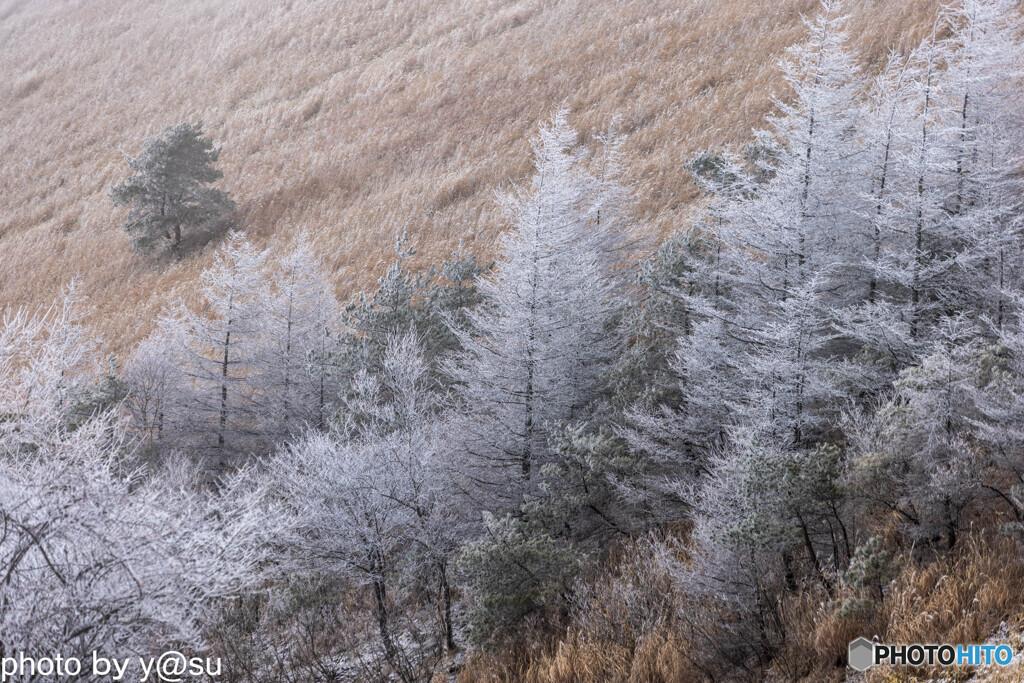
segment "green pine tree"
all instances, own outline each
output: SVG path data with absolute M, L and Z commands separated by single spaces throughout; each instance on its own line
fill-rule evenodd
M 218 160 L 220 149 L 214 147 L 212 141 L 202 136 L 202 124 L 181 123 L 164 128 L 160 135 L 146 139 L 146 147 L 138 156 L 125 158 L 133 174 L 112 188 L 110 194 L 115 206 L 131 206 L 124 228 L 131 240 L 133 250 L 141 254 L 148 254 L 163 248 L 177 249 L 181 244 L 183 230 L 194 230 L 220 219 L 234 209 L 234 203 L 225 193 L 210 186 L 224 175 L 212 165 Z

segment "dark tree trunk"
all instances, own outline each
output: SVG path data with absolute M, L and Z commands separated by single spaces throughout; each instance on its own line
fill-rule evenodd
M 218 440 L 218 449 L 222 454 L 225 444 L 225 436 L 228 411 L 228 383 L 229 369 L 230 327 L 231 321 L 228 321 L 229 330 L 226 334 L 225 338 L 222 365 L 221 400 L 220 405 Z
M 450 653 L 455 651 L 455 647 L 452 618 L 452 593 L 450 584 L 447 575 L 447 567 L 442 563 L 439 568 L 440 586 L 441 609 L 442 613 L 441 615 L 444 634 L 444 646 L 446 651 Z
M 782 553 L 785 586 L 788 591 L 795 591 L 797 587 L 794 573 L 791 553 L 787 551 Z
M 799 524 L 803 540 L 814 570 L 821 584 L 831 596 L 833 592 L 833 585 L 831 581 L 824 572 L 821 566 L 819 558 L 811 539 L 807 525 L 802 518 L 799 518 Z
M 377 613 L 379 634 L 381 639 L 385 658 L 392 669 L 404 682 L 409 683 L 411 679 L 403 663 L 400 658 L 398 649 L 395 644 L 390 629 L 390 622 L 387 601 L 387 588 L 382 573 L 373 579 L 373 586 Z

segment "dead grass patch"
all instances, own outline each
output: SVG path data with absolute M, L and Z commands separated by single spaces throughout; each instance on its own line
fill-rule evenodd
M 836 606 L 853 594 L 845 588 L 830 597 L 817 587 L 783 597 L 780 609 L 786 640 L 767 671 L 734 672 L 737 679 L 817 682 L 845 680 L 848 643 L 861 635 L 891 643 L 981 643 L 1006 630 L 1005 640 L 1024 646 L 1024 559 L 1016 542 L 992 533 L 978 533 L 966 537 L 953 555 L 927 560 L 911 560 L 909 551 L 903 555 L 903 570 L 887 589 L 883 605 L 840 617 Z M 696 616 L 679 621 L 680 610 L 688 609 L 685 596 L 678 593 L 670 573 L 656 568 L 642 542 L 625 544 L 578 590 L 569 622 L 555 634 L 541 630 L 523 631 L 519 641 L 499 650 L 474 654 L 459 675 L 459 682 L 582 683 L 587 680 L 629 683 L 709 680 L 698 667 L 700 647 L 687 638 Z M 872 670 L 864 683 L 929 680 L 967 680 L 968 671 Z M 985 682 L 1019 681 L 1019 669 L 985 671 Z M 707 619 L 716 619 L 713 606 L 708 607 Z

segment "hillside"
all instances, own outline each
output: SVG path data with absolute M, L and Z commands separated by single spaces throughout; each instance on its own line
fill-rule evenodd
M 529 170 L 529 136 L 564 101 L 585 138 L 619 116 L 626 139 L 627 172 L 638 188 L 640 217 L 663 235 L 683 225 L 695 193 L 680 164 L 695 149 L 741 143 L 772 108 L 771 95 L 782 87 L 776 60 L 802 33 L 801 13 L 813 12 L 818 0 L 634 0 L 602 4 L 583 0 L 341 0 L 299 2 L 181 0 L 132 3 L 109 0 L 0 1 L 0 305 L 43 305 L 76 273 L 95 308 L 89 320 L 114 351 L 124 352 L 145 333 L 166 301 L 186 288 L 212 260 L 212 246 L 176 262 L 142 260 L 131 252 L 107 189 L 127 173 L 120 150 L 135 154 L 145 136 L 179 120 L 199 120 L 222 148 L 223 187 L 238 201 L 238 223 L 260 243 L 281 244 L 302 228 L 310 229 L 343 298 L 373 282 L 389 259 L 393 236 L 406 231 L 424 259 L 437 259 L 461 241 L 487 255 L 504 225 L 496 209 L 495 192 L 504 182 L 523 179 Z M 930 25 L 938 0 L 855 1 L 853 40 L 872 59 L 915 44 Z
M 529 683 L 742 681 L 837 682 L 1022 680 L 1024 600 L 1024 0 L 442 0 L 0 1 L 0 577 L 0 679 L 69 681 L 110 674 L 245 683 L 360 681 Z

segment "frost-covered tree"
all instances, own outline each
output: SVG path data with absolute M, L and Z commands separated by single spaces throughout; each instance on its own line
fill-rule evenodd
M 460 555 L 459 565 L 466 586 L 474 602 L 468 616 L 470 638 L 474 643 L 481 644 L 509 635 L 524 617 L 535 611 L 551 596 L 564 589 L 577 557 L 566 543 L 533 526 L 528 522 L 508 514 L 500 518 L 484 513 L 485 534 L 482 538 L 467 545 Z
M 962 317 L 946 320 L 940 329 L 942 335 L 919 365 L 905 369 L 896 383 L 896 399 L 882 404 L 872 415 L 849 415 L 846 431 L 853 447 L 853 456 L 849 476 L 851 485 L 861 499 L 901 520 L 909 536 L 933 543 L 943 538 L 950 549 L 956 543 L 967 507 L 979 497 L 979 479 L 983 465 L 974 437 L 978 415 L 974 403 L 980 375 L 977 331 Z
M 140 468 L 122 416 L 114 406 L 100 407 L 87 417 L 70 420 L 62 408 L 68 387 L 98 380 L 89 358 L 93 343 L 78 324 L 74 298 L 66 296 L 47 314 L 38 318 L 17 312 L 6 316 L 0 328 L 0 504 L 0 642 L 5 653 L 42 653 L 87 659 L 95 649 L 111 656 L 146 654 L 174 642 L 195 648 L 203 645 L 201 626 L 216 601 L 253 586 L 258 577 L 258 567 L 265 559 L 263 530 L 273 528 L 273 511 L 263 506 L 265 488 L 237 479 L 226 482 L 219 496 L 201 490 L 196 470 L 180 462 L 152 476 Z
M 909 327 L 910 338 L 916 345 L 927 345 L 937 338 L 940 322 L 949 315 L 970 310 L 977 312 L 974 322 L 983 331 L 993 326 L 997 329 L 1008 316 L 1008 291 L 1019 276 L 1013 263 L 1018 241 L 1020 180 L 1016 171 L 1020 164 L 1019 110 L 1008 102 L 1019 99 L 1023 84 L 1013 61 L 1019 61 L 1020 40 L 1014 13 L 998 2 L 969 2 L 938 17 L 932 35 L 914 53 L 909 61 L 911 129 L 906 151 L 897 159 L 896 176 L 905 175 L 908 182 L 894 184 L 896 192 L 886 220 L 903 239 L 893 244 L 884 274 L 894 284 L 892 299 Z
M 386 495 L 399 501 L 410 514 L 408 534 L 411 545 L 405 549 L 402 571 L 425 584 L 425 593 L 434 595 L 443 649 L 451 652 L 455 647 L 454 635 L 452 558 L 474 526 L 458 478 L 457 464 L 453 459 L 454 452 L 446 436 L 447 422 L 437 409 L 445 400 L 436 393 L 430 367 L 421 345 L 412 333 L 389 339 L 381 382 L 389 399 L 382 409 L 387 419 L 377 422 L 396 439 L 396 452 Z
M 74 397 L 84 391 L 86 384 L 86 374 L 97 361 L 96 353 L 98 345 L 85 329 L 83 321 L 86 314 L 85 299 L 80 290 L 80 283 L 73 279 L 61 292 L 60 296 L 43 318 L 46 340 L 39 353 L 29 355 L 23 368 L 22 384 L 25 389 L 36 388 L 27 394 L 38 407 L 46 406 L 57 411 L 57 417 L 65 419 L 74 406 Z
M 259 392 L 257 397 L 260 431 L 278 441 L 299 433 L 307 427 L 325 429 L 331 404 L 337 401 L 336 383 L 327 368 L 327 358 L 340 322 L 340 311 L 325 275 L 307 237 L 301 236 L 291 251 L 280 260 L 270 278 L 269 298 L 261 304 L 257 321 L 258 339 L 253 361 L 253 381 Z
M 202 292 L 206 305 L 203 310 L 194 310 L 180 303 L 163 316 L 156 334 L 172 355 L 171 362 L 179 368 L 183 386 L 178 386 L 175 398 L 181 404 L 174 414 L 179 421 L 174 427 L 178 435 L 209 460 L 211 471 L 221 470 L 230 457 L 245 453 L 265 437 L 259 431 L 258 390 L 258 358 L 260 334 L 268 296 L 264 267 L 267 252 L 257 250 L 240 232 L 232 232 L 217 253 L 214 264 L 202 274 Z
M 588 200 L 588 229 L 578 238 L 582 243 L 581 248 L 594 255 L 609 274 L 623 284 L 634 273 L 632 269 L 621 268 L 644 242 L 645 238 L 634 230 L 634 221 L 632 215 L 632 191 L 625 179 L 623 146 L 625 138 L 618 132 L 616 120 L 605 132 L 596 136 L 599 147 L 592 161 L 592 186 Z
M 97 368 L 96 342 L 87 332 L 82 323 L 85 311 L 79 283 L 73 279 L 49 309 L 41 314 L 32 315 L 22 309 L 4 312 L 0 337 L 0 373 L 4 391 L 3 416 L 5 448 L 17 452 L 36 448 L 35 439 L 45 440 L 49 432 L 62 426 L 72 426 L 75 422 L 75 396 L 84 392 Z
M 462 349 L 455 330 L 472 333 L 469 312 L 483 301 L 477 285 L 479 279 L 493 269 L 494 262 L 480 263 L 472 252 L 464 248 L 460 241 L 459 246 L 440 267 L 431 269 L 431 280 L 429 288 L 429 303 L 435 314 L 444 324 L 440 326 L 429 328 L 433 333 L 433 338 L 424 339 L 425 350 L 429 358 L 435 358 L 447 352 L 453 352 Z
M 203 491 L 193 470 L 174 471 L 152 478 L 125 464 L 132 452 L 116 419 L 109 415 L 91 419 L 70 434 L 53 433 L 31 453 L 5 451 L 0 466 L 0 529 L 0 562 L 6 578 L 0 590 L 0 635 L 6 652 L 48 652 L 87 659 L 93 650 L 105 651 L 110 656 L 149 653 L 171 641 L 203 645 L 201 628 L 215 601 L 252 588 L 265 557 L 263 531 L 268 530 L 268 517 L 260 503 L 261 490 L 229 484 L 216 498 Z
M 841 2 L 828 0 L 808 29 L 809 35 L 784 64 L 787 82 L 795 97 L 771 122 L 771 137 L 778 151 L 772 163 L 772 179 L 749 200 L 741 196 L 728 220 L 732 228 L 730 258 L 738 259 L 734 290 L 740 313 L 732 333 L 745 339 L 750 360 L 743 364 L 750 393 L 744 417 L 779 438 L 798 444 L 813 435 L 827 415 L 830 388 L 824 384 L 820 365 L 830 343 L 826 311 L 866 295 L 862 271 L 855 265 L 865 250 L 864 235 L 855 228 L 861 199 L 847 188 L 855 179 L 845 174 L 857 149 L 851 133 L 850 104 L 860 80 L 847 46 Z
M 647 449 L 667 440 L 674 441 L 679 460 L 691 467 L 700 460 L 700 451 L 723 441 L 727 423 L 741 423 L 785 444 L 805 447 L 829 428 L 837 390 L 828 367 L 838 348 L 830 311 L 862 301 L 869 289 L 863 262 L 871 241 L 860 227 L 864 204 L 856 161 L 861 152 L 851 106 L 862 80 L 847 46 L 841 2 L 824 1 L 818 17 L 808 23 L 808 39 L 794 47 L 782 67 L 792 96 L 779 104 L 780 113 L 769 120 L 770 128 L 757 134 L 754 148 L 742 159 L 729 155 L 702 154 L 688 164 L 700 184 L 713 194 L 710 212 L 697 226 L 707 241 L 698 287 L 675 287 L 678 359 L 672 365 L 678 381 L 676 414 L 649 409 L 636 414 Z
M 869 403 L 888 388 L 901 369 L 914 362 L 920 347 L 911 336 L 906 304 L 906 287 L 901 283 L 900 268 L 894 257 L 906 242 L 906 230 L 899 217 L 915 181 L 907 163 L 915 128 L 914 108 L 911 96 L 914 88 L 913 64 L 917 57 L 892 53 L 873 81 L 864 102 L 859 103 L 856 122 L 862 145 L 860 157 L 851 161 L 861 170 L 867 180 L 866 186 L 850 188 L 862 198 L 856 224 L 865 235 L 866 249 L 851 260 L 851 267 L 860 269 L 866 284 L 866 295 L 861 300 L 853 299 L 829 312 L 843 356 L 834 367 L 846 394 L 856 400 Z
M 909 90 L 912 83 L 908 70 L 914 58 L 891 53 L 880 73 L 873 79 L 869 96 L 863 106 L 858 123 L 864 137 L 865 159 L 869 174 L 870 184 L 865 216 L 869 232 L 870 244 L 866 266 L 869 270 L 867 304 L 873 304 L 880 299 L 880 279 L 884 282 L 883 257 L 895 238 L 891 222 L 893 206 L 899 195 L 899 182 L 907 180 L 899 174 L 901 155 L 905 154 L 912 118 L 909 101 Z
M 828 287 L 819 293 L 831 302 L 841 302 L 856 285 L 848 261 L 863 252 L 862 235 L 852 228 L 857 195 L 846 190 L 853 179 L 849 160 L 857 148 L 850 131 L 853 124 L 850 106 L 861 81 L 848 47 L 841 1 L 825 0 L 817 18 L 808 24 L 808 39 L 793 48 L 782 66 L 792 100 L 780 104 L 780 113 L 769 119 L 770 129 L 757 134 L 764 144 L 778 150 L 770 163 L 773 179 L 750 200 L 733 203 L 740 214 L 731 219 L 739 243 L 762 253 L 764 259 L 750 259 L 748 281 L 756 276 L 762 299 L 781 302 L 805 288 L 813 276 L 829 277 Z
M 379 372 L 390 337 L 404 335 L 414 327 L 427 359 L 435 367 L 442 357 L 458 349 L 460 344 L 456 331 L 468 331 L 471 324 L 467 316 L 468 310 L 478 304 L 481 298 L 476 285 L 478 277 L 490 270 L 493 264 L 480 264 L 474 255 L 460 246 L 447 261 L 424 272 L 414 270 L 410 263 L 416 253 L 404 235 L 396 239 L 396 260 L 379 280 L 377 289 L 371 294 L 361 294 L 345 307 L 342 318 L 343 330 L 328 358 L 333 374 L 345 382 L 350 382 L 360 371 Z
M 841 453 L 832 445 L 805 451 L 796 451 L 758 442 L 750 433 L 739 435 L 712 458 L 709 474 L 691 496 L 693 527 L 691 539 L 692 559 L 680 573 L 681 589 L 694 599 L 693 611 L 680 617 L 695 630 L 694 636 L 718 657 L 741 667 L 771 659 L 785 640 L 785 624 L 779 596 L 811 582 L 831 592 L 836 568 L 847 561 L 853 548 L 842 520 L 843 492 L 837 487 Z
M 1008 507 L 1018 534 L 1024 527 L 1024 427 L 1024 331 L 1019 320 L 1015 325 L 1006 328 L 998 343 L 985 348 L 977 357 L 978 380 L 972 402 L 976 413 L 974 419 L 975 430 L 973 436 L 978 440 L 981 476 L 979 483 L 985 492 Z
M 390 338 L 379 376 L 362 371 L 344 410 L 344 431 L 312 432 L 277 456 L 271 463 L 272 480 L 279 482 L 294 511 L 296 538 L 294 562 L 301 569 L 370 588 L 373 598 L 379 642 L 389 666 L 406 681 L 412 677 L 416 659 L 401 642 L 400 632 L 411 624 L 399 605 L 410 605 L 409 586 L 422 585 L 437 610 L 437 642 L 442 650 L 454 648 L 453 601 L 450 561 L 467 534 L 464 508 L 458 504 L 459 491 L 444 429 L 437 416 L 438 401 L 420 345 L 411 334 Z
M 868 300 L 861 305 L 833 310 L 840 338 L 853 343 L 860 352 L 841 371 L 850 393 L 864 397 L 878 396 L 902 369 L 914 364 L 941 335 L 940 324 L 944 316 L 969 311 L 980 331 L 993 336 L 1011 315 L 1011 290 L 1019 278 L 1014 255 L 1019 248 L 1020 144 L 1019 108 L 1008 103 L 1020 98 L 1020 34 L 1014 12 L 1004 3 L 986 1 L 949 9 L 938 16 L 931 36 L 907 57 L 893 56 L 874 84 L 867 109 L 859 115 L 858 128 L 862 132 L 871 186 L 862 217 L 873 245 L 864 263 L 871 274 Z
M 294 511 L 297 558 L 299 568 L 370 589 L 376 617 L 379 644 L 388 663 L 403 680 L 410 680 L 409 661 L 397 641 L 393 595 L 398 556 L 407 542 L 404 533 L 410 522 L 409 511 L 398 502 L 381 494 L 388 489 L 389 464 L 393 463 L 389 446 L 394 444 L 378 441 L 349 441 L 312 431 L 305 439 L 291 446 L 272 464 L 272 475 Z
M 370 295 L 362 293 L 345 307 L 343 321 L 349 333 L 338 340 L 340 347 L 334 360 L 336 372 L 349 380 L 361 370 L 375 372 L 379 370 L 389 335 L 402 333 L 414 326 L 419 329 L 425 327 L 424 310 L 422 306 L 423 287 L 423 275 L 411 271 L 409 261 L 417 252 L 409 245 L 407 236 L 403 235 L 396 239 L 394 262 L 379 280 L 377 289 Z
M 602 373 L 609 364 L 617 343 L 611 332 L 617 304 L 613 296 L 615 284 L 608 255 L 588 235 L 596 219 L 592 203 L 594 180 L 583 171 L 575 134 L 562 111 L 543 129 L 534 144 L 536 171 L 531 186 L 508 197 L 504 207 L 515 227 L 503 237 L 495 274 L 478 285 L 484 302 L 468 316 L 474 333 L 459 333 L 464 351 L 448 370 L 456 382 L 458 396 L 470 415 L 462 426 L 466 449 L 480 465 L 473 475 L 496 493 L 515 501 L 529 489 L 531 477 L 547 457 L 547 423 L 585 417 L 585 408 L 602 389 Z
M 704 187 L 715 193 L 710 217 L 687 232 L 673 235 L 653 257 L 640 265 L 641 304 L 627 320 L 633 339 L 614 370 L 615 402 L 623 405 L 625 427 L 622 431 L 631 448 L 646 458 L 645 477 L 622 484 L 636 487 L 636 496 L 646 491 L 650 505 L 658 498 L 658 516 L 668 520 L 680 515 L 681 492 L 694 485 L 694 478 L 704 473 L 709 451 L 723 445 L 728 429 L 747 394 L 739 373 L 748 337 L 739 335 L 730 322 L 738 319 L 738 310 L 730 299 L 737 272 L 723 252 L 723 215 L 720 204 L 753 193 L 738 162 L 724 155 L 699 154 L 688 165 Z
M 539 474 L 540 492 L 537 497 L 524 505 L 521 512 L 524 517 L 544 527 L 552 537 L 565 539 L 567 543 L 592 551 L 607 543 L 610 538 L 625 537 L 649 524 L 651 520 L 643 505 L 637 505 L 630 484 L 642 478 L 645 461 L 630 451 L 626 443 L 606 427 L 594 428 L 584 423 L 554 425 L 549 441 L 552 452 L 551 461 L 543 466 Z
M 447 397 L 439 393 L 423 348 L 413 331 L 389 337 L 379 376 L 362 373 L 342 411 L 351 438 L 363 440 L 388 440 L 394 458 L 381 466 L 388 467 L 388 489 L 379 494 L 398 503 L 408 512 L 407 545 L 401 563 L 402 573 L 426 584 L 428 593 L 435 591 L 444 649 L 454 649 L 454 637 L 451 559 L 470 532 L 472 518 L 466 505 L 453 450 L 445 439 L 446 417 L 439 411 Z
M 620 355 L 611 374 L 612 402 L 620 410 L 651 409 L 663 404 L 674 406 L 682 398 L 677 386 L 678 378 L 670 368 L 681 338 L 691 337 L 701 320 L 698 310 L 708 304 L 705 295 L 714 293 L 718 265 L 714 262 L 722 242 L 696 229 L 672 234 L 653 255 L 641 261 L 637 269 L 637 283 L 643 293 L 635 307 L 625 312 L 622 326 L 632 338 L 631 343 Z
M 1024 181 L 1019 173 L 1024 161 L 1024 118 L 1019 103 L 1024 95 L 1024 23 L 1014 3 L 1003 0 L 967 0 L 954 11 L 950 20 L 955 48 L 946 72 L 946 116 L 953 182 L 945 189 L 949 196 L 944 205 L 953 231 L 963 235 L 964 253 L 957 258 L 958 276 L 965 281 L 963 298 L 958 303 L 973 307 L 980 320 L 996 334 L 1012 316 L 1013 292 L 1020 286 L 1020 238 Z
M 180 429 L 187 421 L 182 411 L 189 409 L 185 400 L 188 381 L 177 354 L 183 340 L 173 338 L 174 329 L 167 324 L 162 329 L 146 337 L 134 348 L 124 376 L 129 390 L 124 406 L 131 418 L 131 428 L 146 444 L 164 451 L 172 449 L 176 444 Z
M 136 157 L 125 157 L 133 174 L 110 189 L 115 206 L 129 205 L 131 209 L 124 227 L 131 240 L 133 249 L 140 254 L 149 254 L 165 244 L 175 250 L 181 243 L 183 230 L 197 229 L 221 218 L 233 210 L 234 204 L 224 192 L 210 186 L 224 175 L 213 166 L 221 151 L 202 135 L 202 124 L 190 124 L 186 122 L 164 128 L 161 134 L 146 139 L 146 148 Z
M 789 542 L 777 543 L 767 533 L 759 537 L 752 536 L 757 526 L 749 520 L 757 513 L 757 500 L 743 494 L 746 450 L 737 448 L 714 455 L 709 474 L 692 498 L 694 526 L 691 536 L 692 560 L 678 578 L 683 590 L 705 609 L 712 605 L 727 617 L 714 617 L 710 630 L 700 627 L 700 608 L 684 616 L 684 621 L 692 621 L 700 643 L 715 653 L 717 658 L 739 667 L 747 666 L 750 661 L 765 662 L 777 651 L 782 637 L 782 619 L 776 598 L 785 589 L 786 575 L 793 572 L 786 568 L 779 550 L 788 550 Z

